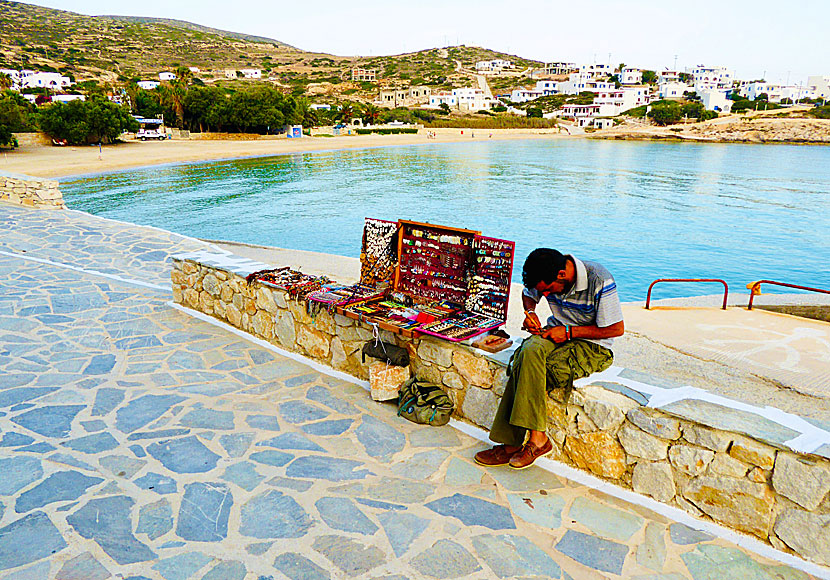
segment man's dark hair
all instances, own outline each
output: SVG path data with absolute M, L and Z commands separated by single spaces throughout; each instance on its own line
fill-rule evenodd
M 526 259 L 523 268 L 522 277 L 523 283 L 526 288 L 533 289 L 542 281 L 548 284 L 556 280 L 558 272 L 566 268 L 566 257 L 557 250 L 548 248 L 537 248 L 530 253 Z

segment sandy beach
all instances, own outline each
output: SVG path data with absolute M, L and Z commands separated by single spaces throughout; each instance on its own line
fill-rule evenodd
M 360 135 L 329 137 L 305 137 L 301 139 L 274 138 L 249 140 L 204 140 L 198 139 L 161 141 L 131 141 L 103 147 L 100 153 L 97 146 L 58 147 L 36 143 L 34 139 L 22 140 L 20 148 L 0 153 L 0 171 L 40 177 L 62 177 L 162 164 L 260 156 L 268 156 L 317 151 L 440 143 L 481 141 L 488 140 L 569 138 L 565 133 L 560 134 L 555 129 L 504 129 L 482 130 L 460 129 L 434 129 L 435 139 L 427 138 L 427 130 L 422 130 L 417 134 L 393 135 Z

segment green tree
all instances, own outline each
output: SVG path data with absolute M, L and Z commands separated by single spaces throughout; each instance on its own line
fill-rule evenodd
M 668 101 L 663 101 L 658 104 L 653 105 L 651 111 L 647 114 L 655 123 L 662 126 L 677 123 L 683 116 L 680 104 L 676 102 Z
M 703 104 L 699 102 L 693 102 L 684 104 L 681 108 L 681 112 L 684 117 L 699 119 L 705 111 Z
M 138 131 L 139 125 L 131 115 L 128 108 L 114 103 L 101 97 L 93 97 L 85 101 L 77 100 L 66 103 L 56 103 L 43 107 L 39 113 L 39 123 L 42 130 L 52 138 L 67 140 L 70 144 L 103 143 L 113 143 L 124 131 Z
M 363 109 L 362 113 L 362 117 L 364 124 L 371 125 L 376 124 L 381 114 L 381 110 L 376 106 L 372 104 L 366 104 Z
M 529 107 L 526 112 L 527 112 L 527 117 L 532 118 L 542 118 L 543 116 L 543 112 L 541 108 L 537 107 Z
M 224 91 L 218 87 L 213 86 L 209 87 L 205 86 L 192 86 L 187 92 L 183 100 L 184 116 L 184 121 L 191 131 L 194 131 L 197 127 L 200 133 L 210 129 L 212 125 L 211 121 L 215 120 L 211 110 L 217 107 L 221 108 L 227 98 Z
M 446 115 L 450 113 L 450 109 L 449 105 L 445 102 L 441 102 L 439 106 L 439 110 L 444 114 Z
M 651 70 L 642 70 L 642 82 L 645 84 L 652 84 L 656 83 L 658 78 L 656 72 Z
M 3 91 L 11 89 L 13 82 L 11 76 L 5 73 L 0 73 L 0 91 Z

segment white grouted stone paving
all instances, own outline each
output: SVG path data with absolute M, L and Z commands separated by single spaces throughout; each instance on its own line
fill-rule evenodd
M 482 443 L 454 429 L 416 426 L 396 417 L 393 406 L 374 403 L 360 386 L 335 378 L 168 306 L 169 292 L 123 281 L 146 280 L 160 286 L 169 253 L 198 249 L 199 243 L 161 232 L 70 213 L 53 222 L 54 212 L 0 208 L 2 215 L 15 221 L 0 236 L 0 377 L 0 579 L 259 580 L 337 578 L 571 578 L 714 578 L 803 579 L 809 576 L 642 508 L 610 497 L 541 470 L 481 469 L 471 459 Z M 118 275 L 120 280 L 64 267 L 59 264 Z

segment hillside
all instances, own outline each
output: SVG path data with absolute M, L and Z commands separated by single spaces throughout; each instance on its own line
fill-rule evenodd
M 376 97 L 379 87 L 425 83 L 436 89 L 472 85 L 471 73 L 477 60 L 501 58 L 511 60 L 522 70 L 541 63 L 483 48 L 462 46 L 439 48 L 398 55 L 366 57 L 345 57 L 300 50 L 278 40 L 225 31 L 173 19 L 121 16 L 89 16 L 6 0 L 0 0 L 0 68 L 48 70 L 59 71 L 79 81 L 90 80 L 109 82 L 157 78 L 158 72 L 181 66 L 199 67 L 197 75 L 203 82 L 233 86 L 245 81 L 225 80 L 225 69 L 258 68 L 274 82 L 295 94 L 318 95 L 322 97 L 368 99 Z M 350 70 L 356 66 L 375 69 L 378 77 L 377 83 L 351 83 Z M 499 79 L 501 85 L 519 84 L 523 79 L 518 74 L 514 79 Z

